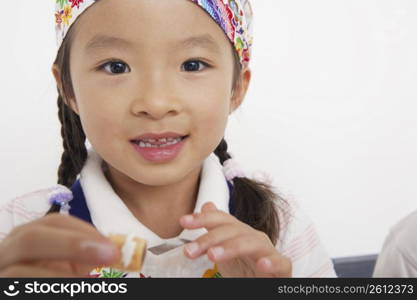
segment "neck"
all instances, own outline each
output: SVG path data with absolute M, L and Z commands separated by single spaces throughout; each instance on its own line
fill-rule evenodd
M 201 167 L 193 171 L 180 181 L 168 185 L 160 186 L 152 186 L 142 184 L 121 173 L 110 166 L 105 171 L 105 175 L 115 192 L 139 221 L 156 234 L 162 238 L 171 238 L 179 235 L 183 229 L 180 225 L 179 220 L 182 215 L 193 213 L 197 197 L 200 177 Z

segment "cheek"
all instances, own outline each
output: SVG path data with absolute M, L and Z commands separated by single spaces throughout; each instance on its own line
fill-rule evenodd
M 195 105 L 195 111 L 193 121 L 193 126 L 198 134 L 198 138 L 205 142 L 210 144 L 210 147 L 215 148 L 224 136 L 225 128 L 228 120 L 230 100 L 226 91 L 226 88 L 223 92 L 217 88 L 214 92 L 208 93 L 201 99 L 197 100 L 198 105 Z
M 108 146 L 115 140 L 115 135 L 120 135 L 122 123 L 121 123 L 123 119 L 121 115 L 122 111 L 122 107 L 118 105 L 114 105 L 114 101 L 111 95 L 99 92 L 96 88 L 93 93 L 88 90 L 80 90 L 80 92 L 77 99 L 81 122 L 86 135 L 89 141 L 94 145 L 98 146 L 104 144 Z

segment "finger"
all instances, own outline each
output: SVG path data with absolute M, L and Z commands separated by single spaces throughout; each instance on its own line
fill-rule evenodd
M 196 258 L 206 253 L 207 250 L 228 239 L 232 239 L 232 238 L 237 236 L 243 232 L 240 226 L 227 224 L 222 226 L 217 227 L 211 230 L 207 233 L 201 236 L 194 241 L 188 244 L 184 248 L 184 252 L 187 257 L 192 258 Z
M 39 261 L 32 264 L 30 264 L 43 269 L 52 269 L 59 272 L 69 272 L 75 274 L 75 276 L 88 277 L 92 270 L 94 270 L 97 266 L 85 264 L 81 264 L 71 263 L 60 261 Z
M 223 242 L 212 248 L 208 249 L 207 254 L 210 260 L 214 262 L 225 262 L 235 258 L 248 257 L 253 260 L 256 261 L 262 257 L 271 255 L 277 252 L 270 242 L 265 244 L 265 240 L 261 237 L 257 237 L 255 234 L 251 233 L 252 234 L 245 234 L 232 239 L 227 240 Z M 260 232 L 256 234 L 260 236 Z
M 225 212 L 218 210 L 214 210 L 212 211 L 206 211 L 199 213 L 195 213 L 190 215 L 186 215 L 181 217 L 180 222 L 181 226 L 187 229 L 195 229 L 204 227 L 208 230 L 222 225 L 236 223 L 240 223 L 245 226 L 249 226 L 241 222 L 231 215 Z
M 6 266 L 22 262 L 38 260 L 62 260 L 79 263 L 84 263 L 96 265 L 110 264 L 117 259 L 120 255 L 119 251 L 111 242 L 101 238 L 93 238 L 74 232 L 66 230 L 37 225 L 38 226 L 28 227 L 0 243 L 0 269 Z
M 292 264 L 290 259 L 278 253 L 264 257 L 259 259 L 256 264 L 256 268 L 259 272 L 267 274 L 273 277 L 291 277 L 292 273 Z
M 54 213 L 38 219 L 32 222 L 19 226 L 15 227 L 10 234 L 14 234 L 20 232 L 21 230 L 25 230 L 26 226 L 40 225 L 44 225 L 56 228 L 60 228 L 93 235 L 94 236 L 105 237 L 100 233 L 90 224 L 76 217 L 55 213 Z
M 83 232 L 88 233 L 94 235 L 104 236 L 93 226 L 91 224 L 80 219 L 69 215 L 57 214 L 51 214 L 40 219 L 40 223 L 56 227 L 63 228 L 70 230 L 73 230 L 79 232 Z
M 218 210 L 214 203 L 212 202 L 208 202 L 206 203 L 202 206 L 201 211 L 204 212 L 214 211 Z
M 40 278 L 62 278 L 75 277 L 73 273 L 67 272 L 57 271 L 52 269 L 42 268 L 34 266 L 28 265 L 20 264 L 18 265 L 14 265 L 0 271 L 0 278 L 15 278 L 24 277 L 31 278 L 35 277 Z

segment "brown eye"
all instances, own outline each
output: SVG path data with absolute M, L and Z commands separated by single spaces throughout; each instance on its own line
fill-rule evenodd
M 128 65 L 124 63 L 119 61 L 112 61 L 114 62 L 109 62 L 103 65 L 101 68 L 106 70 L 108 73 L 115 74 L 119 74 L 126 73 L 126 70 L 129 70 Z
M 183 70 L 187 72 L 193 72 L 202 71 L 201 66 L 207 67 L 210 66 L 206 63 L 199 60 L 190 60 L 192 61 L 188 61 L 183 64 Z M 204 71 L 204 68 L 203 69 Z

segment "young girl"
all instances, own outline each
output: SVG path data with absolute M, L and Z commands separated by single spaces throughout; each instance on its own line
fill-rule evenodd
M 53 277 L 76 276 L 117 277 L 285 277 L 335 276 L 333 266 L 318 238 L 311 222 L 293 204 L 284 202 L 268 184 L 246 178 L 229 154 L 224 135 L 228 117 L 242 103 L 250 81 L 251 25 L 252 11 L 248 0 L 56 0 L 57 6 L 55 17 L 59 49 L 53 68 L 59 92 L 58 103 L 64 150 L 58 172 L 58 186 L 28 194 L 11 201 L 0 210 L 0 275 L 4 277 Z M 108 267 L 122 256 L 106 236 L 110 233 L 132 234 L 148 241 L 148 249 L 141 273 L 123 272 Z M 86 150 L 86 137 L 92 147 Z

